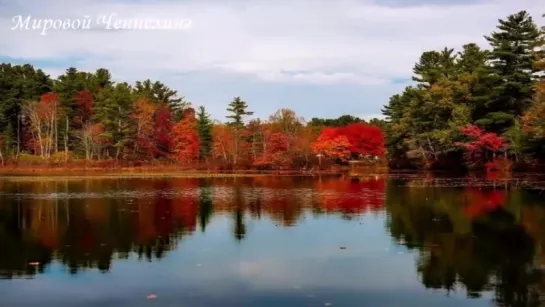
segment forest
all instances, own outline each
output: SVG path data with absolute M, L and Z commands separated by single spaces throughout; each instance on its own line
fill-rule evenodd
M 496 30 L 485 37 L 490 46 L 484 48 L 469 42 L 459 51 L 449 47 L 439 50 L 424 52 L 413 67 L 413 83 L 401 93 L 392 96 L 383 108 L 384 120 L 374 119 L 368 122 L 352 115 L 344 115 L 334 119 L 312 118 L 309 122 L 289 108 L 280 109 L 266 119 L 254 118 L 251 105 L 239 96 L 226 103 L 227 116 L 223 122 L 212 120 L 205 107 L 195 105 L 161 82 L 148 79 L 131 84 L 113 81 L 111 73 L 105 67 L 89 73 L 71 67 L 55 79 L 30 64 L 20 65 L 0 64 L 0 161 L 2 167 L 21 167 L 32 166 L 65 167 L 76 165 L 100 167 L 158 165 L 167 165 L 189 169 L 228 170 L 237 169 L 288 169 L 297 170 L 330 169 L 356 160 L 368 165 L 388 165 L 392 168 L 482 168 L 491 169 L 534 168 L 545 163 L 545 28 L 540 28 L 527 11 L 522 11 L 499 20 Z

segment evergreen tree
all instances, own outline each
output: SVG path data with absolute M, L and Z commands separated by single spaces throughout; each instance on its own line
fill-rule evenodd
M 59 94 L 60 104 L 60 112 L 62 117 L 58 121 L 56 146 L 58 141 L 68 138 L 67 144 L 71 144 L 71 150 L 81 148 L 78 144 L 72 132 L 77 129 L 77 125 L 74 121 L 77 115 L 77 109 L 78 107 L 75 98 L 77 94 L 86 89 L 90 90 L 96 96 L 96 88 L 94 85 L 94 75 L 91 73 L 79 71 L 75 67 L 71 67 L 66 70 L 64 74 L 58 77 L 54 84 L 54 91 Z M 65 120 L 66 117 L 69 121 Z
M 20 148 L 20 139 L 18 134 L 22 129 L 22 106 L 25 101 L 34 100 L 38 100 L 41 95 L 52 90 L 53 82 L 49 76 L 39 69 L 35 69 L 32 65 L 27 64 L 23 65 L 14 65 L 3 63 L 0 66 L 0 133 L 4 138 L 4 142 L 9 148 L 8 152 L 16 152 L 15 147 Z
M 495 81 L 494 86 L 490 94 L 487 113 L 483 118 L 476 121 L 478 125 L 496 132 L 503 132 L 513 124 L 516 117 L 521 116 L 530 104 L 533 94 L 534 71 L 535 49 L 539 44 L 540 31 L 529 14 L 525 11 L 508 16 L 506 20 L 499 20 L 498 31 L 494 32 L 489 36 L 485 36 L 492 47 L 490 55 L 490 65 Z
M 483 50 L 476 44 L 472 43 L 463 46 L 463 50 L 458 53 L 458 59 L 456 64 L 458 73 L 455 79 L 468 87 L 466 96 L 460 96 L 456 97 L 457 102 L 464 104 L 470 108 L 472 121 L 478 120 L 482 118 L 487 114 L 490 95 L 490 90 L 493 86 L 493 78 L 491 74 L 491 70 L 487 63 L 489 56 L 489 51 Z
M 245 116 L 251 116 L 254 112 L 247 111 L 248 106 L 246 102 L 239 97 L 235 97 L 233 101 L 229 105 L 228 109 L 226 110 L 232 114 L 225 117 L 231 120 L 228 124 L 232 127 L 234 133 L 235 143 L 235 150 L 234 154 L 233 159 L 234 164 L 237 164 L 239 156 L 240 146 L 240 131 L 244 126 L 244 122 L 243 120 Z
M 456 56 L 453 49 L 444 48 L 442 51 L 432 51 L 424 52 L 420 58 L 418 63 L 414 65 L 413 71 L 415 75 L 412 80 L 419 82 L 424 86 L 431 86 L 433 85 L 443 78 L 450 78 L 455 72 L 455 62 Z
M 119 83 L 114 86 L 110 86 L 99 92 L 95 104 L 94 120 L 104 126 L 105 131 L 102 136 L 107 141 L 109 146 L 106 150 L 106 155 L 110 157 L 115 154 L 115 158 L 120 158 L 124 148 L 131 140 L 131 135 L 136 134 L 132 130 L 131 121 L 129 116 L 132 112 L 132 106 L 133 98 L 131 86 L 126 83 Z
M 486 50 L 482 50 L 476 43 L 470 43 L 463 46 L 463 50 L 458 53 L 458 60 L 456 63 L 457 70 L 461 73 L 483 73 L 488 72 L 487 61 L 490 53 Z
M 535 63 L 535 69 L 538 73 L 538 77 L 542 79 L 540 80 L 545 80 L 545 27 L 544 25 L 541 29 L 541 34 L 538 43 L 540 46 L 538 51 L 537 49 L 537 55 Z M 545 18 L 545 14 L 541 17 Z
M 189 104 L 184 99 L 184 97 L 178 97 L 177 91 L 171 89 L 159 81 L 153 82 L 148 79 L 141 82 L 142 81 L 137 81 L 134 88 L 134 93 L 136 97 L 144 98 L 148 98 L 152 102 L 157 104 L 166 105 L 169 109 L 174 118 L 174 121 L 179 121 L 183 116 L 183 111 Z
M 199 156 L 201 160 L 202 160 L 210 156 L 211 153 L 213 140 L 212 135 L 212 121 L 210 120 L 210 116 L 206 112 L 204 106 L 200 106 L 197 115 L 197 130 L 199 135 L 200 145 L 200 149 Z
M 225 116 L 232 121 L 228 123 L 233 126 L 240 127 L 244 126 L 244 124 L 243 120 L 244 116 L 251 116 L 255 112 L 251 112 L 247 111 L 248 106 L 246 102 L 240 99 L 242 98 L 239 97 L 235 97 L 233 101 L 230 103 L 228 108 L 227 109 L 228 112 L 232 113 L 232 115 Z
M 361 123 L 365 121 L 363 120 L 358 117 L 346 114 L 347 115 L 342 115 L 335 119 L 325 118 L 327 119 L 319 118 L 312 118 L 308 124 L 309 125 L 317 127 L 321 127 L 325 126 L 330 127 L 340 127 L 355 123 Z

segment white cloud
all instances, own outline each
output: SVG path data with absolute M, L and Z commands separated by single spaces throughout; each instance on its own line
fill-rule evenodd
M 0 7 L 0 56 L 4 56 L 34 60 L 63 59 L 78 59 L 70 63 L 82 69 L 109 68 L 116 77 L 129 81 L 144 78 L 154 78 L 167 82 L 176 79 L 170 75 L 188 72 L 240 76 L 265 82 L 326 85 L 350 84 L 369 87 L 371 91 L 398 88 L 387 83 L 394 79 L 409 79 L 413 65 L 422 51 L 448 46 L 458 48 L 469 42 L 486 43 L 482 36 L 494 30 L 499 19 L 525 8 L 538 19 L 545 10 L 545 2 L 541 0 L 492 0 L 461 4 L 386 6 L 377 1 L 347 0 L 330 1 L 300 0 L 285 2 L 271 1 L 219 1 L 213 0 L 191 1 L 173 1 L 163 0 L 143 2 L 120 1 L 15 0 Z M 37 17 L 63 17 L 80 18 L 86 15 L 97 16 L 116 12 L 122 18 L 145 16 L 156 19 L 163 18 L 192 19 L 192 26 L 190 30 L 167 31 L 54 31 L 42 36 L 36 31 L 10 31 L 13 16 L 19 14 Z M 375 114 L 380 107 L 377 102 Z
M 250 74 L 271 81 L 295 81 L 324 83 L 350 82 L 375 84 L 381 79 L 406 77 L 419 54 L 424 50 L 448 45 L 456 47 L 470 41 L 483 42 L 482 35 L 494 29 L 497 19 L 524 8 L 539 16 L 545 9 L 545 4 L 538 0 L 493 0 L 475 4 L 438 6 L 388 7 L 372 3 L 353 0 L 329 1 L 309 1 L 298 0 L 282 6 L 276 1 L 249 1 L 238 6 L 226 5 L 221 1 L 187 1 L 183 2 L 161 1 L 140 4 L 128 2 L 113 3 L 84 1 L 53 1 L 49 2 L 25 1 L 24 13 L 40 12 L 38 16 L 69 16 L 74 18 L 89 15 L 95 17 L 101 14 L 117 13 L 121 19 L 144 15 L 153 18 L 190 18 L 193 22 L 191 29 L 183 31 L 58 31 L 42 36 L 33 31 L 4 31 L 1 46 L 2 54 L 7 56 L 39 59 L 85 55 L 84 64 L 89 67 L 112 66 L 124 71 L 175 71 L 227 69 L 234 73 Z M 8 14 L 2 21 L 3 29 L 8 28 L 11 21 Z M 310 73 L 283 74 L 283 71 L 305 71 Z

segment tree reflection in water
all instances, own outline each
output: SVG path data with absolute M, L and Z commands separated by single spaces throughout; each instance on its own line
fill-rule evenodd
M 330 177 L 315 178 L 297 177 L 256 177 L 231 179 L 131 179 L 30 182 L 18 181 L 1 181 L 3 192 L 0 196 L 0 274 L 1 278 L 26 278 L 42 273 L 53 263 L 61 263 L 72 275 L 90 269 L 107 272 L 111 269 L 113 260 L 132 257 L 155 262 L 183 243 L 185 238 L 197 231 L 205 233 L 209 224 L 217 217 L 230 218 L 233 238 L 240 242 L 253 232 L 247 224 L 251 221 L 267 219 L 282 227 L 295 227 L 308 216 L 335 216 L 349 220 L 362 215 L 382 213 L 391 236 L 418 254 L 416 269 L 425 288 L 445 290 L 447 294 L 460 289 L 466 290 L 469 297 L 478 297 L 493 290 L 496 306 L 537 306 L 545 287 L 540 268 L 545 261 L 542 251 L 545 243 L 545 214 L 543 199 L 527 191 L 512 189 L 500 183 L 500 189 L 484 188 L 408 187 L 404 180 L 387 180 L 383 177 L 354 179 Z
M 409 248 L 418 251 L 417 270 L 424 285 L 432 289 L 444 289 L 448 293 L 460 287 L 466 288 L 469 297 L 479 297 L 483 291 L 495 291 L 495 303 L 499 306 L 539 306 L 540 289 L 538 285 L 542 282 L 541 263 L 538 259 L 544 237 L 528 225 L 542 219 L 543 203 L 539 204 L 536 197 L 521 190 L 499 190 L 472 188 L 448 188 L 440 187 L 418 188 L 397 187 L 391 184 L 387 194 L 386 209 L 388 213 L 388 229 L 393 237 L 406 243 Z

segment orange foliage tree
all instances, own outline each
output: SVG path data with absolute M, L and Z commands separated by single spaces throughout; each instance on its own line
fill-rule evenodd
M 173 126 L 172 131 L 172 138 L 174 158 L 181 163 L 191 163 L 198 159 L 199 155 L 199 138 L 196 129 L 195 109 L 189 108 L 184 111 L 182 120 Z
M 289 141 L 289 136 L 285 134 L 280 132 L 275 132 L 277 133 L 267 134 L 264 141 L 264 150 L 263 154 L 254 161 L 254 165 L 262 167 L 281 166 L 289 166 L 291 163 L 291 158 L 288 151 Z
M 533 139 L 545 139 L 545 81 L 537 82 L 536 89 L 536 93 L 532 105 L 522 118 L 522 122 L 523 130 L 530 135 Z
M 215 124 L 212 129 L 213 139 L 213 147 L 212 149 L 213 157 L 220 160 L 224 163 L 230 163 L 232 157 L 234 152 L 235 144 L 235 140 L 233 135 L 230 129 L 227 125 L 221 124 Z
M 155 151 L 154 132 L 154 115 L 157 107 L 146 99 L 139 99 L 134 102 L 134 110 L 130 117 L 135 123 L 136 127 L 136 138 L 134 144 L 134 152 L 136 153 L 140 150 L 145 151 L 152 158 Z
M 321 133 L 316 141 L 312 145 L 312 149 L 314 153 L 318 155 L 322 155 L 329 158 L 339 160 L 343 162 L 347 161 L 350 157 L 351 153 L 350 151 L 351 145 L 347 137 L 342 135 L 338 135 L 337 130 L 333 128 L 325 128 Z

